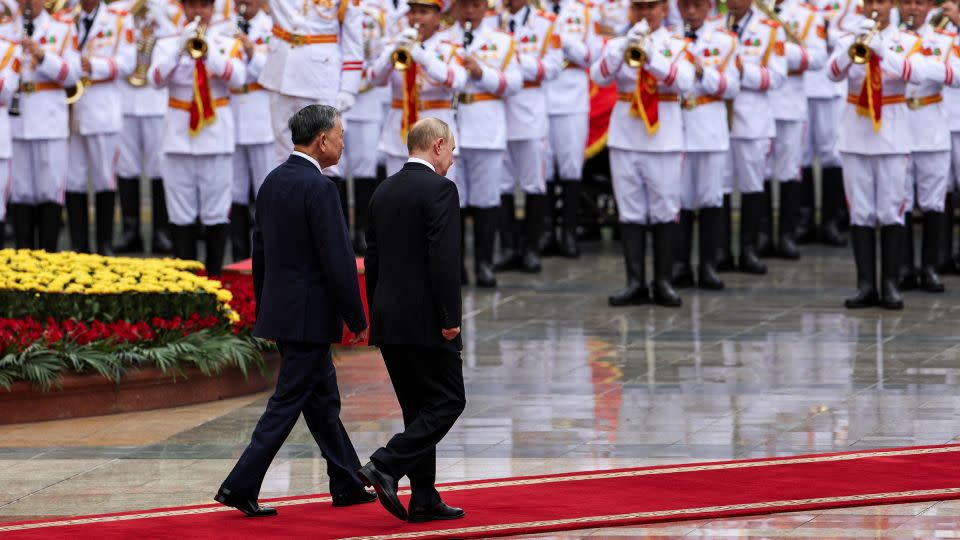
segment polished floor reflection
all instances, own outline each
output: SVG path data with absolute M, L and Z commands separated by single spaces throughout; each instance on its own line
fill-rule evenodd
M 908 293 L 904 312 L 843 310 L 842 301 L 854 282 L 850 249 L 808 248 L 799 263 L 772 261 L 768 277 L 723 274 L 729 288 L 721 293 L 686 290 L 682 309 L 643 307 L 609 309 L 605 296 L 623 283 L 622 267 L 615 245 L 597 246 L 578 261 L 547 259 L 543 275 L 502 274 L 496 292 L 465 289 L 464 360 L 468 408 L 439 450 L 439 479 L 446 481 L 670 463 L 944 443 L 958 440 L 960 337 L 957 331 L 960 278 L 947 277 L 947 294 Z M 247 440 L 268 396 L 261 395 L 199 406 L 97 418 L 0 427 L 0 521 L 208 502 Z M 576 531 L 562 537 L 884 537 L 899 538 L 960 537 L 960 502 L 890 506 L 717 521 L 673 523 L 640 528 Z M 401 426 L 400 413 L 376 351 L 342 351 L 337 358 L 345 420 L 362 461 Z M 327 491 L 325 467 L 302 422 L 280 453 L 264 485 L 263 498 Z

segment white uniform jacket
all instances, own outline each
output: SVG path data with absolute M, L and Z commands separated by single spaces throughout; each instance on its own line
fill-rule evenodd
M 827 60 L 827 49 L 823 22 L 819 13 L 813 6 L 796 0 L 786 0 L 779 6 L 780 10 L 779 17 L 801 44 L 797 44 L 786 38 L 786 30 L 784 30 L 784 51 L 789 75 L 781 87 L 771 92 L 771 96 L 774 118 L 779 120 L 808 121 L 807 96 L 805 92 L 805 75 L 808 70 L 822 70 Z
M 12 148 L 10 118 L 8 110 L 13 95 L 19 83 L 19 76 L 14 68 L 15 59 L 19 53 L 19 46 L 12 41 L 0 37 L 0 159 L 8 159 L 12 157 Z
M 726 151 L 729 147 L 729 134 L 726 101 L 735 98 L 740 88 L 740 75 L 736 63 L 737 35 L 725 30 L 722 19 L 709 19 L 701 28 L 696 30 L 696 40 L 686 48 L 695 61 L 700 63 L 704 72 L 701 79 L 695 82 L 692 89 L 682 95 L 683 117 L 686 151 L 701 152 Z
M 363 69 L 360 89 L 355 105 L 344 114 L 344 118 L 351 121 L 379 122 L 383 115 L 383 103 L 389 99 L 389 88 L 376 86 L 370 78 L 370 73 L 373 63 L 376 61 L 388 40 L 387 29 L 388 8 L 383 0 L 361 0 L 363 39 Z
M 784 54 L 784 32 L 775 22 L 765 19 L 760 11 L 754 7 L 735 25 L 734 30 L 739 36 L 738 56 L 741 73 L 741 90 L 734 102 L 734 117 L 731 136 L 735 138 L 752 139 L 772 138 L 775 134 L 775 120 L 770 91 L 781 87 L 787 76 L 787 64 Z
M 597 33 L 596 14 L 590 4 L 581 0 L 563 0 L 556 22 L 555 31 L 559 38 L 565 62 L 564 67 L 557 78 L 547 83 L 548 108 L 550 115 L 589 113 L 590 85 L 588 70 L 602 48 L 602 39 Z
M 910 151 L 949 151 L 951 147 L 951 139 L 949 125 L 943 119 L 948 116 L 947 107 L 943 100 L 943 91 L 947 88 L 960 88 L 960 62 L 955 45 L 957 36 L 953 32 L 936 30 L 928 23 L 917 29 L 922 41 L 922 49 L 911 53 L 910 58 L 921 55 L 936 65 L 937 72 L 942 72 L 942 78 L 936 77 L 909 83 L 906 92 L 911 143 Z
M 236 145 L 265 144 L 274 142 L 269 100 L 269 92 L 261 87 L 257 81 L 267 59 L 267 47 L 271 40 L 272 20 L 264 11 L 260 11 L 249 21 L 250 25 L 248 37 L 254 44 L 254 52 L 252 58 L 247 58 L 246 53 L 241 50 L 246 66 L 244 84 L 230 89 L 232 95 L 230 104 L 236 126 Z M 225 21 L 225 29 L 236 24 L 236 18 Z

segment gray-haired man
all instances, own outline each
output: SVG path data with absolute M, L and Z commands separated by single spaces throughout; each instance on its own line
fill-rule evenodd
M 283 357 L 276 389 L 254 431 L 251 441 L 214 499 L 252 516 L 276 515 L 276 510 L 257 505 L 261 484 L 268 467 L 302 413 L 326 461 L 334 507 L 376 501 L 376 495 L 365 490 L 355 473 L 360 467 L 358 456 L 340 419 L 340 397 L 329 344 L 341 342 L 344 320 L 359 342 L 365 340 L 367 324 L 361 300 L 351 242 L 344 221 L 335 184 L 320 171 L 338 162 L 343 149 L 343 129 L 338 111 L 330 106 L 312 105 L 299 110 L 289 121 L 294 149 L 290 157 L 267 176 L 256 198 L 256 222 L 253 234 L 253 270 L 257 315 L 254 336 L 275 340 Z

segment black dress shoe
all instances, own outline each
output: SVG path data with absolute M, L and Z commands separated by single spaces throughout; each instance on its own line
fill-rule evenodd
M 358 475 L 365 484 L 375 489 L 380 502 L 386 510 L 396 517 L 401 520 L 406 521 L 408 517 L 407 511 L 402 504 L 397 496 L 398 486 L 398 481 L 389 475 L 377 469 L 373 462 L 369 462 L 358 471 Z
M 354 492 L 346 494 L 334 495 L 332 497 L 332 506 L 337 507 L 343 507 L 374 502 L 378 498 L 376 493 L 370 492 L 365 489 L 360 489 Z
M 414 523 L 425 522 L 437 520 L 450 520 L 463 518 L 466 515 L 463 509 L 449 506 L 442 502 L 430 509 L 418 508 L 411 506 L 409 513 L 409 522 Z
M 214 499 L 217 502 L 227 506 L 235 508 L 239 510 L 249 517 L 264 517 L 278 515 L 275 508 L 259 506 L 256 501 L 233 493 L 227 488 L 221 487 Z

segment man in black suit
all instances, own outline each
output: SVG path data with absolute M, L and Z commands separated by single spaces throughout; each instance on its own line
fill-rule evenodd
M 454 137 L 448 125 L 437 119 L 427 118 L 415 123 L 406 137 L 411 158 L 398 173 L 387 179 L 374 193 L 369 206 L 366 236 L 365 274 L 371 318 L 371 344 L 379 345 L 403 414 L 405 429 L 372 455 L 371 461 L 358 472 L 367 485 L 374 486 L 384 507 L 397 518 L 417 522 L 464 517 L 464 510 L 444 505 L 435 487 L 436 469 L 436 446 L 462 413 L 465 403 L 461 356 L 460 237 L 460 214 L 456 184 L 442 176 L 453 162 Z M 398 478 L 409 477 L 412 493 L 408 512 L 397 497 Z
M 361 464 L 339 417 L 341 402 L 329 344 L 341 342 L 344 320 L 359 342 L 365 340 L 367 324 L 359 291 L 356 265 L 349 234 L 345 226 L 336 185 L 320 171 L 338 162 L 343 148 L 343 130 L 338 110 L 328 106 L 312 105 L 299 110 L 289 121 L 294 147 L 291 157 L 268 175 L 256 197 L 256 222 L 253 234 L 253 272 L 257 314 L 254 336 L 275 341 L 283 358 L 276 389 L 256 427 L 250 443 L 214 499 L 220 503 L 237 508 L 249 516 L 276 515 L 275 509 L 258 506 L 257 499 L 267 468 L 302 414 L 326 461 L 334 507 L 375 501 L 376 495 L 366 490 L 355 473 Z

